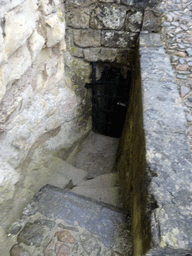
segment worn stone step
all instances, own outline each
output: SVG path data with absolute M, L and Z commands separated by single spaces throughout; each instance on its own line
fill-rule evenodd
M 103 255 L 107 256 L 116 255 L 132 255 L 132 247 L 131 224 L 129 213 L 123 209 L 118 208 L 77 194 L 67 190 L 57 188 L 46 184 L 34 197 L 23 211 L 23 214 L 20 220 L 12 225 L 9 236 L 16 243 L 10 248 L 12 256 L 16 256 L 18 251 L 24 255 L 58 255 L 71 255 L 75 256 L 86 255 Z
M 76 147 L 69 158 L 68 156 L 67 162 L 71 162 L 70 163 L 78 168 L 88 171 L 90 177 L 96 177 L 103 174 L 111 172 L 115 162 L 116 157 L 116 153 L 118 145 L 119 139 L 102 135 L 94 132 L 91 132 L 87 138 L 85 140 L 81 146 L 81 150 L 78 150 Z
M 117 206 L 117 207 L 121 207 L 121 202 L 119 196 L 119 186 L 118 173 L 111 173 L 107 174 L 104 174 L 90 180 L 84 181 L 81 183 L 76 187 L 74 187 L 71 191 L 84 196 L 87 196 L 102 202 Z
M 86 171 L 76 168 L 70 164 L 65 161 L 64 161 L 57 157 L 52 156 L 48 156 L 50 157 L 40 159 L 37 161 L 32 161 L 29 165 L 26 171 L 27 171 L 27 176 L 25 184 L 26 184 L 25 187 L 28 188 L 34 192 L 38 192 L 40 188 L 48 184 L 59 187 L 60 188 L 65 188 L 71 181 L 72 185 L 70 186 L 76 185 L 82 182 L 83 180 L 87 175 L 87 171 Z
M 56 173 L 62 173 L 65 177 L 73 182 L 73 186 L 74 185 L 80 184 L 83 180 L 88 174 L 88 172 L 84 170 L 77 168 L 63 160 L 57 157 L 50 157 L 48 162 L 47 163 L 47 167 L 51 170 L 52 170 Z
M 45 167 L 42 167 L 37 170 L 29 173 L 25 181 L 25 187 L 36 193 L 36 192 L 40 190 L 41 187 L 47 184 L 48 184 L 59 187 L 60 188 L 64 188 L 69 184 L 70 180 L 67 178 L 66 178 L 65 174 L 59 172 L 55 172 L 54 169 L 50 169 Z

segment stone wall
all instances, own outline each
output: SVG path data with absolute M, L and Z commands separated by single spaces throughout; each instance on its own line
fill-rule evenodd
M 75 65 L 81 65 L 84 69 L 85 63 L 96 62 L 108 62 L 128 66 L 132 65 L 134 53 L 134 51 L 141 27 L 143 19 L 143 8 L 134 6 L 130 1 L 120 1 L 112 0 L 108 1 L 104 0 L 74 1 L 67 0 L 65 5 L 66 13 L 66 25 L 67 23 L 66 38 L 67 49 L 66 64 L 71 69 L 71 62 L 76 61 Z

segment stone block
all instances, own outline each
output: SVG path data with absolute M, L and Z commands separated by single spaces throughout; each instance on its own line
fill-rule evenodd
M 79 7 L 84 7 L 89 6 L 93 4 L 96 4 L 97 2 L 97 0 L 67 0 L 65 1 L 66 5 L 66 6 Z
M 32 62 L 35 60 L 43 47 L 45 42 L 45 39 L 39 34 L 38 33 L 36 29 L 29 39 L 28 43 L 30 52 L 31 52 Z
M 6 16 L 5 33 L 6 34 L 5 41 L 5 51 L 9 58 L 18 48 L 25 44 L 27 39 L 32 33 L 35 28 L 36 24 L 36 15 L 30 7 L 29 3 L 27 0 L 24 4 L 10 11 Z
M 64 39 L 65 33 L 65 21 L 63 15 L 61 11 L 56 12 L 58 13 L 50 14 L 49 16 L 45 17 L 46 30 L 47 40 L 47 47 L 51 47 L 60 42 Z
M 99 48 L 88 48 L 83 50 L 85 60 L 90 61 L 91 63 L 91 61 L 95 62 L 99 60 L 100 56 L 101 49 Z
M 70 54 L 76 57 L 83 57 L 83 49 L 78 47 L 74 45 L 73 34 L 73 30 L 68 29 L 66 32 L 66 41 L 67 51 L 71 53 Z
M 11 248 L 10 253 L 10 255 L 13 256 L 20 256 L 18 255 L 26 256 L 30 256 L 30 254 L 20 246 L 19 245 L 15 245 Z
M 129 32 L 117 31 L 102 31 L 101 36 L 101 45 L 103 46 L 110 47 L 114 47 L 123 48 L 128 46 L 128 43 L 130 38 L 130 34 Z
M 77 30 L 75 31 L 74 32 L 74 42 L 77 46 L 84 47 L 96 47 L 101 45 L 101 35 L 99 30 Z
M 117 49 L 111 48 L 106 48 L 103 47 L 99 48 L 90 48 L 84 49 L 84 56 L 85 60 L 92 62 L 95 61 L 108 61 L 113 62 L 115 60 L 117 53 Z
M 143 19 L 143 13 L 141 11 L 137 11 L 135 12 L 131 12 L 127 15 L 125 25 L 125 29 L 126 31 L 135 32 L 140 32 Z
M 126 9 L 124 6 L 114 5 L 105 5 L 103 4 L 96 7 L 91 14 L 90 23 L 90 27 L 94 29 L 112 29 L 119 30 L 123 29 L 126 15 Z
M 90 8 L 68 8 L 66 14 L 66 20 L 67 26 L 74 28 L 89 28 L 90 10 Z
M 142 30 L 145 31 L 154 32 L 156 33 L 161 31 L 161 13 L 156 11 L 155 10 L 155 9 L 148 7 L 145 9 L 144 16 L 143 25 Z

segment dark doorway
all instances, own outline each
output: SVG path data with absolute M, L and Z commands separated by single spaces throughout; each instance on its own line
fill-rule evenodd
M 121 68 L 113 67 L 108 64 L 104 64 L 104 69 L 101 73 L 100 79 L 96 80 L 96 61 L 92 65 L 92 84 L 86 84 L 86 88 L 92 88 L 92 127 L 93 131 L 105 135 L 117 138 L 121 136 L 125 120 L 127 109 L 129 93 L 129 90 L 131 82 L 131 71 L 127 71 L 126 74 L 121 72 Z

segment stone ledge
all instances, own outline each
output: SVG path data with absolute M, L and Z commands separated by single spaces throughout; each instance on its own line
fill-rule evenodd
M 147 172 L 150 177 L 149 194 L 153 195 L 156 202 L 156 208 L 152 212 L 150 219 L 151 225 L 151 246 L 153 249 L 146 254 L 147 256 L 166 255 L 191 255 L 192 251 L 192 238 L 191 234 L 192 226 L 191 216 L 192 208 L 192 162 L 191 153 L 189 149 L 188 140 L 186 133 L 186 122 L 184 114 L 177 89 L 173 72 L 171 65 L 165 53 L 158 34 L 149 34 L 141 33 L 140 40 L 140 53 L 141 75 L 143 95 L 144 131 L 145 129 L 146 150 Z

